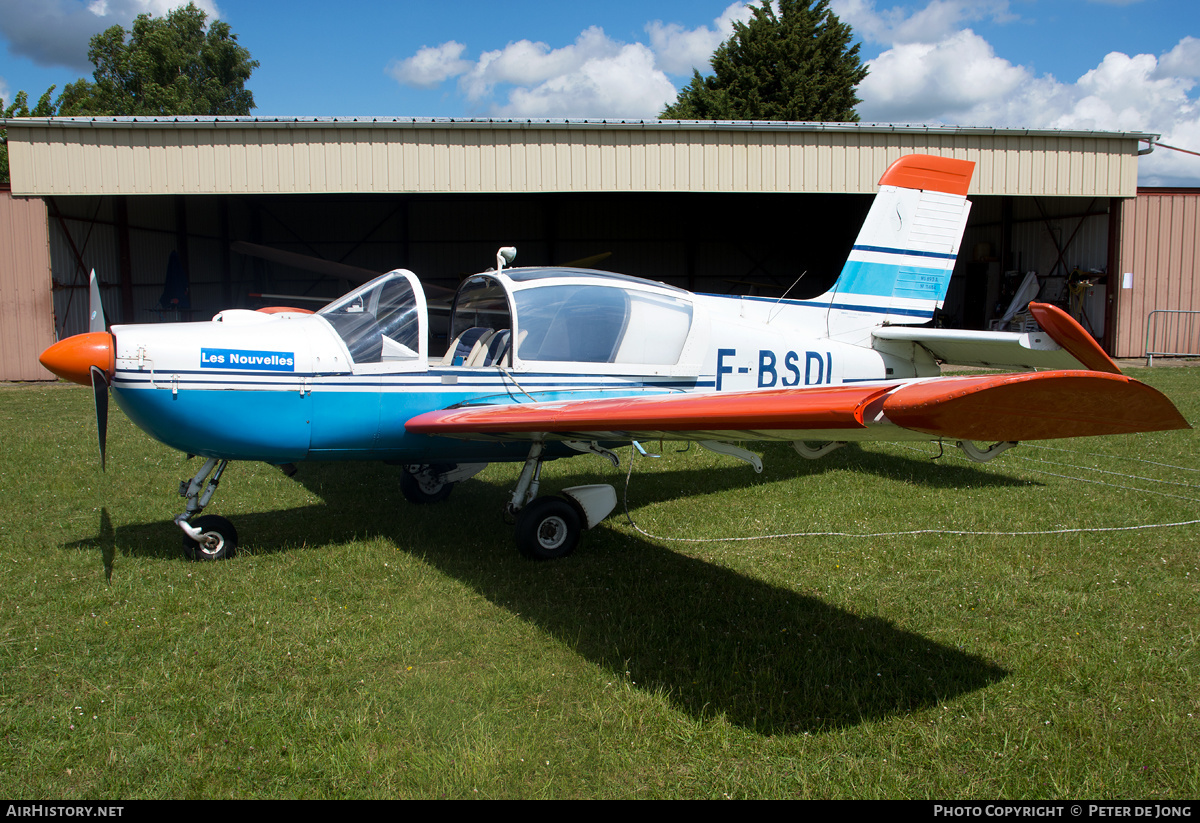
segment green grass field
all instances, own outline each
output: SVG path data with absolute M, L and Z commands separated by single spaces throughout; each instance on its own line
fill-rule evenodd
M 0 796 L 31 798 L 434 797 L 1194 798 L 1200 795 L 1200 525 L 1056 534 L 805 536 L 727 542 L 665 541 L 817 532 L 886 533 L 928 529 L 997 533 L 1121 527 L 1200 520 L 1200 449 L 1193 431 L 1024 445 L 987 464 L 969 464 L 957 450 L 880 444 L 850 446 L 810 463 L 784 445 L 765 445 L 762 475 L 733 459 L 667 442 L 662 459 L 637 458 L 627 500 L 641 535 L 618 510 L 566 560 L 539 564 L 520 559 L 500 514 L 518 467 L 494 465 L 438 506 L 413 507 L 400 498 L 395 468 L 376 464 L 304 464 L 293 480 L 268 465 L 232 465 L 209 511 L 233 519 L 244 541 L 238 558 L 213 565 L 187 562 L 180 551 L 178 482 L 198 467 L 137 431 L 113 406 L 107 474 L 100 473 L 89 390 L 79 386 L 0 386 Z M 612 482 L 624 494 L 626 449 L 621 471 L 590 455 L 546 465 L 543 494 L 577 483 Z M 1200 368 L 1157 368 L 1135 374 L 1166 392 L 1190 421 L 1200 421 Z

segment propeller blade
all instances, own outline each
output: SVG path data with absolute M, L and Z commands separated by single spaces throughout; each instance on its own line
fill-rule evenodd
M 104 372 L 96 366 L 91 366 L 90 371 L 95 405 L 100 456 L 103 471 L 105 470 L 106 456 L 106 439 L 108 420 L 108 407 L 109 399 L 108 390 L 109 384 Z
M 106 321 L 102 304 L 97 277 L 94 268 L 90 273 L 89 298 L 89 332 L 106 331 Z

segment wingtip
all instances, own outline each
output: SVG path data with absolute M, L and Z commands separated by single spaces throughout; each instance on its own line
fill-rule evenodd
M 983 441 L 1022 441 L 1188 429 L 1192 428 L 1166 396 L 1152 387 L 1125 376 L 1093 371 L 1049 371 L 1028 373 L 951 377 L 909 384 L 888 395 L 882 407 L 889 421 L 902 427 L 941 437 Z

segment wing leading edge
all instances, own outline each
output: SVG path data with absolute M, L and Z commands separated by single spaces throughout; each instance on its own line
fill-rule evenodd
M 879 384 L 724 393 L 660 395 L 550 403 L 473 406 L 426 413 L 407 421 L 407 431 L 470 440 L 580 439 L 618 441 L 634 439 L 905 440 L 939 437 L 975 440 L 1032 440 L 1191 428 L 1168 399 L 1157 390 L 1123 375 L 1092 371 L 1049 371 L 1032 373 L 967 376 Z

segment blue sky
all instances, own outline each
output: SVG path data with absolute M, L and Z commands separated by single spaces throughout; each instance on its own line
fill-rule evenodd
M 744 3 L 727 0 L 609 0 L 592 4 L 514 0 L 460 0 L 456 3 L 205 0 L 196 4 L 226 21 L 261 65 L 250 81 L 260 115 L 576 117 L 653 118 L 690 78 L 693 66 L 705 72 L 710 52 L 749 11 Z M 1200 1 L 1180 0 L 833 0 L 832 8 L 853 27 L 871 72 L 859 91 L 863 121 L 1160 132 L 1163 142 L 1200 152 Z M 0 96 L 8 100 L 21 88 L 35 98 L 51 84 L 60 86 L 92 71 L 86 55 L 89 36 L 112 25 L 127 26 L 139 11 L 162 14 L 172 0 L 0 0 Z M 1200 158 L 1160 148 L 1140 162 L 1142 184 L 1200 185 Z

